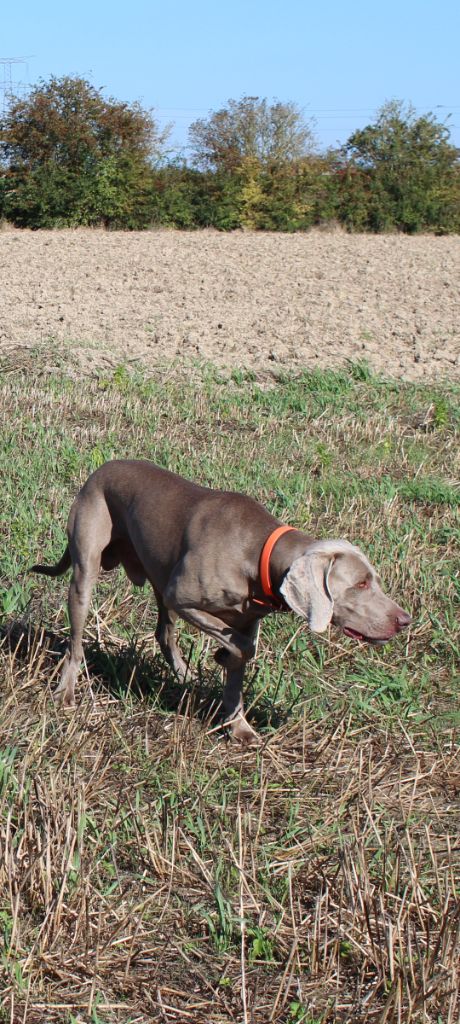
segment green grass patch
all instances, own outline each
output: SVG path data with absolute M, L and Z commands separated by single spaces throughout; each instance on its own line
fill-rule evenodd
M 406 706 L 407 687 L 394 687 L 394 701 L 383 700 L 383 690 L 371 682 L 384 666 L 389 676 L 407 672 L 412 680 L 410 707 L 414 715 L 431 707 L 441 677 L 444 709 L 459 698 L 453 665 L 459 651 L 456 612 L 458 597 L 457 543 L 459 534 L 458 434 L 459 390 L 452 386 L 436 389 L 377 379 L 359 364 L 344 372 L 318 371 L 279 379 L 268 386 L 235 372 L 229 380 L 210 367 L 152 377 L 120 367 L 109 375 L 84 381 L 43 376 L 34 385 L 25 374 L 5 376 L 1 392 L 2 426 L 0 460 L 4 489 L 1 516 L 0 600 L 5 617 L 24 615 L 29 607 L 44 623 L 53 607 L 53 621 L 65 629 L 64 582 L 50 584 L 23 574 L 33 560 L 56 560 L 63 548 L 66 518 L 73 498 L 87 475 L 109 458 L 144 457 L 208 485 L 244 491 L 266 504 L 274 514 L 316 536 L 343 536 L 365 548 L 394 596 L 415 613 L 415 624 L 408 650 L 403 638 L 382 651 L 366 650 L 363 673 L 378 714 L 401 713 Z M 312 700 L 316 716 L 330 708 L 324 680 L 333 687 L 337 698 L 348 704 L 350 668 L 358 655 L 352 643 L 332 633 L 331 640 L 313 640 L 303 626 L 295 643 L 289 641 L 298 624 L 283 616 L 264 624 L 262 650 L 249 686 L 256 701 L 258 688 L 264 692 L 258 709 L 274 724 L 304 700 Z M 98 588 L 101 601 L 112 599 L 111 628 L 128 643 L 150 619 L 152 601 L 146 589 L 139 594 L 122 579 L 104 579 Z M 184 628 L 185 646 L 193 645 L 192 659 L 200 645 Z M 436 670 L 426 668 L 432 658 L 431 640 L 436 646 Z M 277 658 L 288 644 L 286 657 Z

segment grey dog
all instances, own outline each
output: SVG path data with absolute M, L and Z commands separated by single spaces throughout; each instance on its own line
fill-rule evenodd
M 202 487 L 148 461 L 120 460 L 105 463 L 90 476 L 75 499 L 68 519 L 68 546 L 56 566 L 34 565 L 31 570 L 55 577 L 72 568 L 69 598 L 71 637 L 56 695 L 59 702 L 73 704 L 76 680 L 83 655 L 82 636 L 93 587 L 100 569 L 111 570 L 121 564 L 132 583 L 141 586 L 148 580 L 153 588 L 158 606 L 157 639 L 165 659 L 181 680 L 187 671 L 174 636 L 177 616 L 213 637 L 220 645 L 214 657 L 225 670 L 223 700 L 226 722 L 234 738 L 248 744 L 256 740 L 255 732 L 244 717 L 242 691 L 245 666 L 255 653 L 259 622 L 270 612 L 291 610 L 306 619 L 312 631 L 322 633 L 331 622 L 347 635 L 376 645 L 388 641 L 410 623 L 412 617 L 383 593 L 376 572 L 363 553 L 346 540 L 317 540 L 294 528 L 283 526 L 259 503 L 246 495 Z

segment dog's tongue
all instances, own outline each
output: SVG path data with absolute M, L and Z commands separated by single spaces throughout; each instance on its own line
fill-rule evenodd
M 352 638 L 360 640 L 364 640 L 364 638 L 363 634 L 362 634 L 357 631 L 352 629 L 352 628 L 344 626 L 343 628 L 343 632 L 348 636 Z

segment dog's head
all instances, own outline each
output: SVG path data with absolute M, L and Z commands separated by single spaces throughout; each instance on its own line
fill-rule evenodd
M 285 575 L 279 589 L 288 606 L 307 620 L 311 629 L 316 632 L 323 632 L 331 622 L 341 628 L 345 634 L 359 640 L 377 644 L 386 642 L 410 624 L 412 617 L 382 592 L 376 571 L 358 548 L 346 541 L 334 541 L 328 540 L 315 542 L 299 557 L 291 565 Z

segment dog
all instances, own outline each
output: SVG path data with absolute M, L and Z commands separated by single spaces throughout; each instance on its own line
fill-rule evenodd
M 323 633 L 331 622 L 348 636 L 373 644 L 384 644 L 411 623 L 411 616 L 383 593 L 375 570 L 362 552 L 346 540 L 318 540 L 293 527 L 280 524 L 262 505 L 247 495 L 206 488 L 144 460 L 116 460 L 105 463 L 90 476 L 74 500 L 67 523 L 68 545 L 58 564 L 51 566 L 36 564 L 30 570 L 56 578 L 72 567 L 68 601 L 71 631 L 70 642 L 55 695 L 58 703 L 74 704 L 75 685 L 83 655 L 82 637 L 92 591 L 100 569 L 111 570 L 121 564 L 130 580 L 139 587 L 149 580 L 158 603 L 158 621 L 155 635 L 165 659 L 182 681 L 187 669 L 174 638 L 177 616 L 213 637 L 220 644 L 214 658 L 225 670 L 223 701 L 226 725 L 235 739 L 245 744 L 257 742 L 256 734 L 244 716 L 242 689 L 246 664 L 254 657 L 259 624 L 267 614 L 291 610 L 307 621 L 312 632 Z

